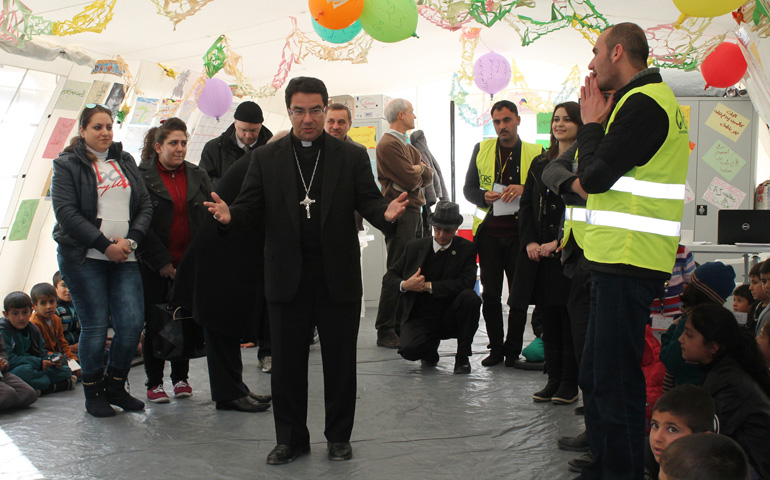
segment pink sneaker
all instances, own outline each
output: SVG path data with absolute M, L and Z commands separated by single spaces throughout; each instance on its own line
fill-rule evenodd
M 192 389 L 190 385 L 185 381 L 180 381 L 175 383 L 173 387 L 174 391 L 174 396 L 177 398 L 189 397 L 192 396 Z
M 162 384 L 147 390 L 147 397 L 150 402 L 157 403 L 169 403 L 170 400 L 164 389 Z

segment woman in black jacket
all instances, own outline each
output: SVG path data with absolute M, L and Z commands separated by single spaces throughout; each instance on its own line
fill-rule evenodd
M 53 235 L 58 245 L 58 261 L 61 274 L 70 292 L 82 324 L 79 348 L 87 412 L 98 417 L 114 416 L 115 412 L 110 403 L 128 411 L 142 410 L 145 403 L 127 394 L 125 384 L 144 321 L 144 307 L 141 278 L 134 252 L 142 241 L 152 219 L 152 208 L 149 197 L 132 156 L 123 151 L 120 143 L 112 143 L 112 112 L 104 106 L 88 104 L 80 116 L 78 134 L 53 163 L 52 200 L 56 220 Z M 114 331 L 104 378 L 104 347 L 110 325 Z
M 524 311 L 530 303 L 535 303 L 542 319 L 542 339 L 544 347 L 546 372 L 548 376 L 547 386 L 533 395 L 534 402 L 551 402 L 558 405 L 574 403 L 578 397 L 577 373 L 578 368 L 573 345 L 569 316 L 566 305 L 571 283 L 563 273 L 561 263 L 557 255 L 561 227 L 565 206 L 559 195 L 547 188 L 541 178 L 543 170 L 548 163 L 563 153 L 576 139 L 578 128 L 581 124 L 579 104 L 573 102 L 566 102 L 556 106 L 552 115 L 550 148 L 534 159 L 528 173 L 520 203 L 519 216 L 520 251 L 511 294 L 514 298 L 511 310 Z
M 198 230 L 207 212 L 202 203 L 210 198 L 211 188 L 208 176 L 203 169 L 185 160 L 188 137 L 186 124 L 180 119 L 173 117 L 166 120 L 158 127 L 151 128 L 146 134 L 139 169 L 150 196 L 153 208 L 153 219 L 146 237 L 138 252 L 144 288 L 146 318 L 150 318 L 155 305 L 165 302 L 178 266 L 192 239 Z M 147 399 L 155 403 L 168 403 L 169 398 L 163 387 L 163 373 L 165 361 L 154 356 L 152 349 L 155 330 L 146 327 L 142 350 L 147 381 Z M 188 397 L 192 395 L 192 389 L 188 382 L 189 360 L 171 361 L 171 378 L 175 397 Z
M 760 352 L 755 339 L 750 333 L 742 331 L 733 314 L 722 306 L 705 304 L 694 307 L 686 321 L 685 330 L 679 339 L 683 360 L 700 364 L 707 374 L 702 385 L 713 397 L 720 426 L 720 433 L 731 437 L 742 447 L 760 478 L 770 478 L 770 443 L 767 438 L 770 427 L 770 376 L 766 362 Z

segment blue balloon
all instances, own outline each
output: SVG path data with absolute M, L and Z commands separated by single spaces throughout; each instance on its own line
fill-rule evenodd
M 334 30 L 321 26 L 316 20 L 311 17 L 313 27 L 317 34 L 324 40 L 331 43 L 338 44 L 346 43 L 350 41 L 359 34 L 362 29 L 361 23 L 357 20 L 352 24 L 344 29 Z

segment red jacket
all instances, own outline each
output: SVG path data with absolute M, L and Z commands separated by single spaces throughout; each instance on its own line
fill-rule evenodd
M 643 355 L 641 363 L 646 382 L 647 395 L 646 414 L 647 419 L 650 420 L 654 404 L 663 393 L 662 386 L 665 373 L 665 365 L 661 362 L 659 357 L 661 345 L 653 333 L 651 327 L 647 324 L 645 332 L 645 342 Z

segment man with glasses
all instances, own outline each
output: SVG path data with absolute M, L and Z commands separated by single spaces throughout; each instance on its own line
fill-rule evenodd
M 265 144 L 273 135 L 271 131 L 263 125 L 264 119 L 262 111 L 257 103 L 250 101 L 240 103 L 234 114 L 234 121 L 225 132 L 218 137 L 207 142 L 204 147 L 201 156 L 199 166 L 205 170 L 209 176 L 213 189 L 216 190 L 219 180 L 230 167 L 247 152 Z
M 270 321 L 273 359 L 271 380 L 277 445 L 267 457 L 267 464 L 284 464 L 310 452 L 310 438 L 307 426 L 308 372 L 309 341 L 315 324 L 318 328 L 322 349 L 326 419 L 325 431 L 329 460 L 348 460 L 353 456 L 349 441 L 353 427 L 356 398 L 356 352 L 362 291 L 359 242 L 353 213 L 356 209 L 376 228 L 389 232 L 408 204 L 405 194 L 388 203 L 377 189 L 366 151 L 324 133 L 324 115 L 329 96 L 324 83 L 317 78 L 297 77 L 288 82 L 285 99 L 292 126 L 291 132 L 283 138 L 253 152 L 251 164 L 238 197 L 230 209 L 214 192 L 213 201 L 204 203 L 230 235 L 237 235 L 244 226 L 254 222 L 263 222 L 265 229 L 265 290 Z
M 415 128 L 415 115 L 411 103 L 401 98 L 390 100 L 385 109 L 385 116 L 391 127 L 382 137 L 376 146 L 376 160 L 378 179 L 381 185 L 383 196 L 388 200 L 392 200 L 404 193 L 408 194 L 409 203 L 394 232 L 385 236 L 387 252 L 387 265 L 389 269 L 402 254 L 407 243 L 417 237 L 417 233 L 421 231 L 421 208 L 425 203 L 422 187 L 432 184 L 433 174 L 429 166 L 421 160 L 421 153 L 410 144 L 406 132 Z M 396 321 L 398 300 L 397 293 L 383 286 L 381 293 L 375 326 L 378 332 L 377 345 L 388 348 L 399 348 L 399 339 L 396 330 L 399 326 Z
M 424 367 L 435 367 L 439 361 L 438 347 L 442 339 L 457 338 L 457 349 L 454 367 L 454 374 L 468 374 L 471 370 L 469 359 L 472 353 L 471 347 L 478 325 L 481 300 L 473 289 L 476 276 L 476 251 L 472 242 L 456 236 L 457 228 L 461 225 L 463 218 L 456 203 L 443 201 L 437 204 L 435 212 L 428 216 L 428 223 L 433 227 L 433 236 L 413 240 L 408 243 L 403 254 L 386 273 L 383 280 L 383 287 L 394 291 L 401 295 L 403 307 L 399 354 L 407 360 L 421 360 Z

